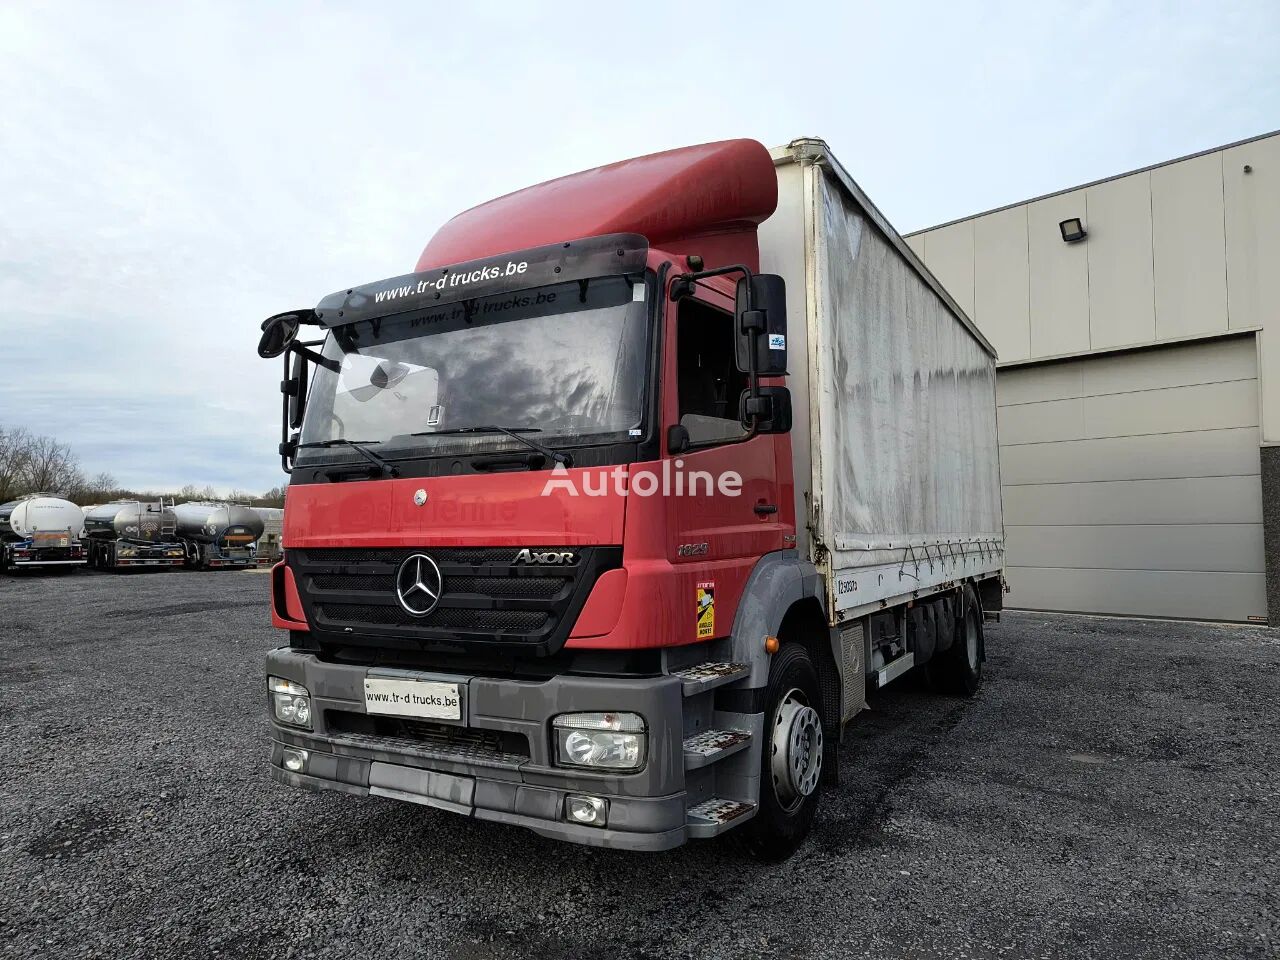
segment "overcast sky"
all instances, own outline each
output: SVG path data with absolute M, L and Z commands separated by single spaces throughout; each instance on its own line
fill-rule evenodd
M 0 420 L 71 441 L 88 471 L 107 470 L 134 487 L 176 487 L 188 482 L 261 491 L 278 483 L 278 366 L 255 357 L 259 320 L 282 309 L 310 305 L 339 287 L 410 271 L 425 241 L 450 216 L 485 199 L 574 170 L 689 143 L 745 136 L 773 145 L 804 135 L 822 136 L 902 233 L 1280 127 L 1280 3 L 839 3 L 819 19 L 819 3 L 554 4 L 302 3 L 66 3 L 7 0 L 0 7 Z

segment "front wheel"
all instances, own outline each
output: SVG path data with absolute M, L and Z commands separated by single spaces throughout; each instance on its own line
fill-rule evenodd
M 749 853 L 758 859 L 776 862 L 790 857 L 808 835 L 817 807 L 824 752 L 824 737 L 819 707 L 821 701 L 816 671 L 805 648 L 795 644 L 786 644 L 772 661 L 766 696 L 764 741 L 762 745 L 759 808 L 754 818 L 743 827 L 742 842 Z

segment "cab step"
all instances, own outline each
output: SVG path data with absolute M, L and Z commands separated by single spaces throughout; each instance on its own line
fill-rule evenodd
M 743 819 L 754 815 L 757 805 L 751 802 L 714 797 L 686 810 L 686 829 L 691 838 L 708 838 L 720 834 Z
M 709 661 L 675 671 L 673 675 L 681 679 L 683 686 L 683 695 L 688 698 L 723 685 L 747 678 L 751 669 L 749 664 L 720 661 Z
M 729 729 L 725 730 L 704 730 L 685 739 L 683 743 L 685 770 L 697 769 L 718 761 L 738 752 L 748 746 L 752 738 L 752 734 L 749 730 Z

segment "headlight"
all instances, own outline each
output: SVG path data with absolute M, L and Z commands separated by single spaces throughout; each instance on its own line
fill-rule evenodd
M 291 725 L 311 729 L 311 707 L 308 689 L 291 681 L 272 676 L 268 678 L 274 714 L 278 721 Z
M 636 713 L 576 713 L 558 715 L 553 721 L 556 745 L 556 765 L 633 771 L 642 768 L 646 760 L 647 740 L 644 719 Z

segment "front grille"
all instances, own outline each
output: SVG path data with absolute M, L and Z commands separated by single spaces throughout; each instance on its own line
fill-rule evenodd
M 621 550 L 615 547 L 528 546 L 532 554 L 570 550 L 576 558 L 572 565 L 514 563 L 522 547 L 464 547 L 296 549 L 287 554 L 312 631 L 321 647 L 354 646 L 392 651 L 449 649 L 475 642 L 509 646 L 543 655 L 559 650 L 597 578 L 604 570 L 620 566 Z M 443 576 L 443 590 L 437 606 L 425 616 L 415 616 L 404 609 L 397 600 L 396 577 L 401 564 L 417 552 L 432 558 Z
M 438 608 L 425 617 L 417 617 L 409 614 L 400 607 L 321 603 L 318 608 L 327 616 L 335 620 L 376 624 L 420 625 L 426 627 L 461 629 L 475 628 L 504 633 L 532 633 L 545 627 L 550 618 L 549 613 L 534 611 L 504 610 L 495 611 L 460 608 Z
M 504 578 L 498 577 L 471 577 L 464 576 L 449 578 L 448 586 L 451 592 L 459 594 L 474 594 L 482 596 L 495 596 L 537 598 L 550 598 L 571 586 L 571 581 L 565 578 L 537 577 Z M 315 586 L 322 590 L 394 591 L 395 584 L 394 574 L 380 575 L 340 575 L 320 574 L 313 578 Z

